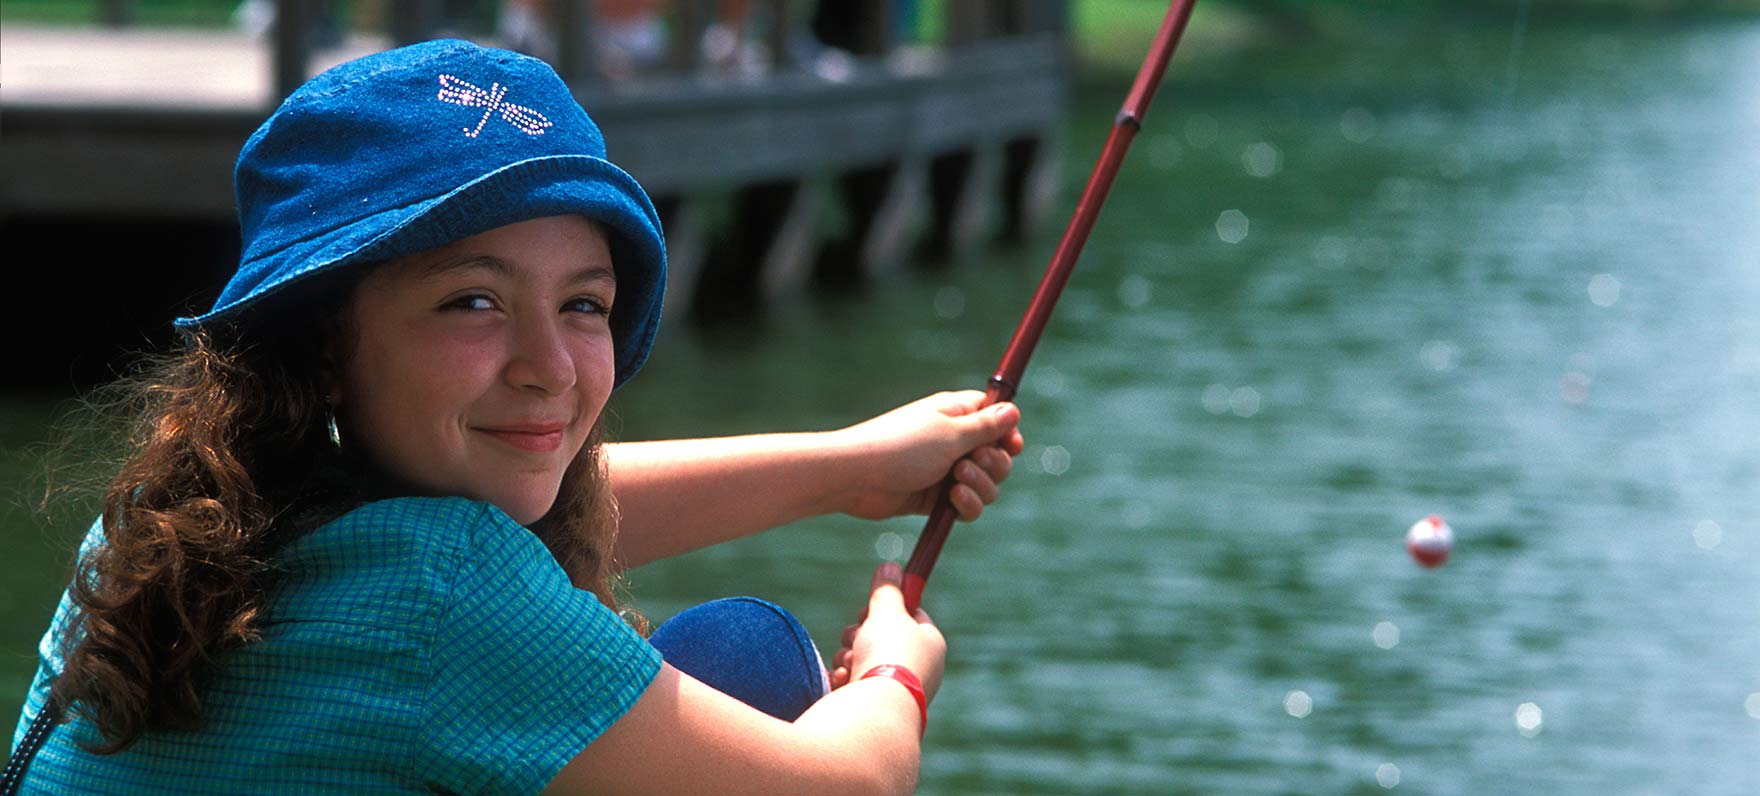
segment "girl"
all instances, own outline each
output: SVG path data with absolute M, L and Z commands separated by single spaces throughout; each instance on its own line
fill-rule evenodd
M 978 392 L 935 395 L 842 431 L 603 446 L 601 413 L 610 394 L 642 366 L 658 324 L 665 269 L 658 219 L 643 189 L 607 159 L 599 131 L 542 61 L 445 40 L 373 55 L 322 74 L 291 96 L 242 148 L 235 179 L 245 248 L 238 271 L 208 314 L 178 320 L 185 345 L 140 381 L 136 447 L 110 486 L 41 653 L 6 777 L 26 793 L 902 793 L 913 789 L 928 703 L 939 684 L 946 644 L 926 615 L 905 613 L 896 564 L 877 571 L 862 621 L 847 630 L 828 674 L 798 621 L 761 600 L 720 601 L 685 612 L 645 638 L 614 610 L 617 571 L 824 512 L 880 517 L 927 510 L 942 473 L 955 469 L 954 504 L 968 520 L 995 498 L 1022 443 L 1011 404 L 978 411 Z

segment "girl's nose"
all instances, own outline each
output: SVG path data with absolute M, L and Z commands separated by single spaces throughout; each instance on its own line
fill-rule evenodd
M 536 391 L 546 394 L 558 394 L 572 388 L 577 380 L 573 359 L 555 319 L 543 318 L 522 322 L 517 330 L 504 375 L 509 386 L 522 391 Z

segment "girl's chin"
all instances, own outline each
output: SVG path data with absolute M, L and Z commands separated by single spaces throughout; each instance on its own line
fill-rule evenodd
M 532 525 L 548 513 L 554 505 L 556 496 L 555 490 L 545 495 L 504 495 L 501 499 L 485 498 L 521 525 Z
M 432 496 L 454 496 L 491 504 L 522 525 L 528 525 L 542 518 L 555 504 L 561 489 L 562 473 L 524 473 L 524 477 L 508 477 L 515 474 L 501 473 L 499 478 L 458 478 L 447 484 L 430 484 L 425 491 Z

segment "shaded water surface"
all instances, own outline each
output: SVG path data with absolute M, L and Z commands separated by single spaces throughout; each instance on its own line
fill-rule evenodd
M 1752 793 L 1760 790 L 1760 408 L 1760 26 L 1685 30 L 1472 31 L 1295 47 L 1173 71 L 1023 387 L 1031 444 L 1004 499 L 978 525 L 957 529 L 926 601 L 952 642 L 948 681 L 932 713 L 922 792 L 943 794 L 1186 793 Z M 941 387 L 982 385 L 1051 248 L 1046 240 L 1013 255 L 879 279 L 861 297 L 826 297 L 771 309 L 758 332 L 669 330 L 648 369 L 616 401 L 624 438 L 834 426 Z M 829 518 L 634 572 L 633 593 L 653 617 L 726 593 L 757 593 L 794 607 L 821 640 L 831 640 L 856 608 L 873 561 L 905 552 L 919 524 Z M 59 588 L 63 529 L 40 530 L 15 509 L 3 521 L 24 531 L 26 559 L 0 588 L 6 643 L 0 705 L 9 716 L 28 675 L 27 653 Z M 1067 197 L 1074 197 L 1124 86 L 1084 86 L 1068 129 Z M 1456 557 L 1440 571 L 1419 570 L 1400 547 L 1406 526 L 1435 511 L 1457 531 Z M 36 405 L 7 406 L 7 424 L 36 423 Z

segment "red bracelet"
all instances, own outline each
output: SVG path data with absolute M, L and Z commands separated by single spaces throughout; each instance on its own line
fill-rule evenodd
M 919 709 L 921 720 L 919 737 L 926 733 L 927 719 L 927 698 L 920 680 L 915 673 L 906 667 L 890 664 L 875 666 L 859 678 L 863 680 L 874 677 L 886 677 L 894 680 L 906 688 L 915 700 Z

